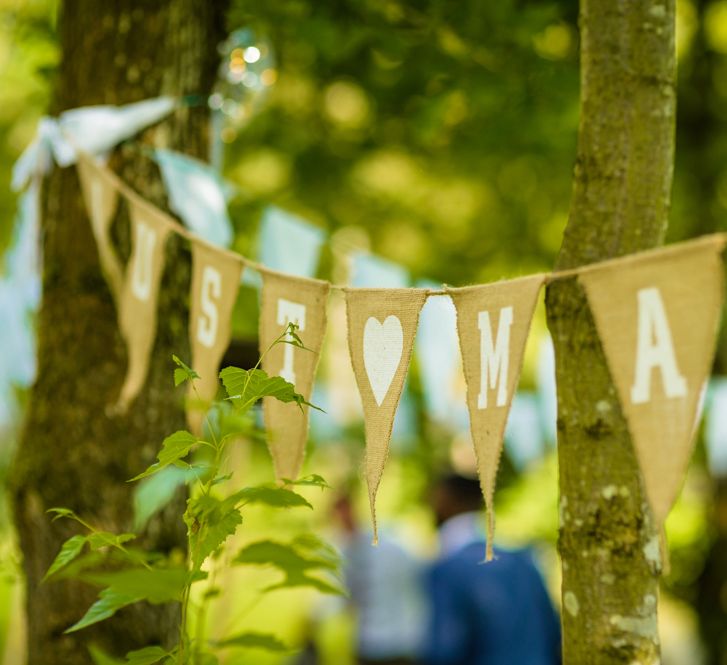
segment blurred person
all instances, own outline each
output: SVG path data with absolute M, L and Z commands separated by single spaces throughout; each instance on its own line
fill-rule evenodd
M 441 479 L 434 490 L 432 502 L 439 533 L 440 555 L 429 572 L 426 585 L 430 607 L 430 618 L 425 636 L 422 658 L 426 665 L 557 665 L 560 661 L 560 626 L 558 618 L 530 551 L 495 549 L 495 560 L 484 565 L 485 537 L 481 525 L 482 494 L 477 480 L 451 474 Z
M 334 505 L 334 513 L 344 532 L 343 552 L 345 581 L 350 595 L 350 602 L 356 614 L 356 656 L 358 665 L 413 665 L 421 644 L 425 618 L 424 601 L 421 585 L 422 566 L 410 553 L 385 534 L 380 534 L 378 547 L 371 546 L 371 532 L 360 528 L 351 497 L 347 494 L 339 497 Z

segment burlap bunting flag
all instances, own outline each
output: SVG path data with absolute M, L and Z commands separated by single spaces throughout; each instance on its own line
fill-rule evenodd
M 428 294 L 422 289 L 346 289 L 349 349 L 352 364 L 363 406 L 366 442 L 365 471 L 374 530 L 374 543 L 377 542 L 375 499 L 387 457 L 394 418 L 408 370 L 420 312 Z
M 126 270 L 119 308 L 120 328 L 128 349 L 128 368 L 117 406 L 122 411 L 128 408 L 145 383 L 149 361 L 155 338 L 157 323 L 157 302 L 164 265 L 166 241 L 172 229 L 170 222 L 157 209 L 129 200 L 132 250 Z
M 91 163 L 89 157 L 82 155 L 78 158 L 77 169 L 82 193 L 98 249 L 100 265 L 114 300 L 118 303 L 123 286 L 123 269 L 112 243 L 110 232 L 112 223 L 116 213 L 119 195 L 117 188 L 99 172 L 98 167 Z
M 470 428 L 476 456 L 478 473 L 487 509 L 487 535 L 486 560 L 492 560 L 493 551 L 494 515 L 493 502 L 496 477 L 503 444 L 503 438 L 512 400 L 518 384 L 527 339 L 536 302 L 544 280 L 544 275 L 535 275 L 516 280 L 449 290 L 457 311 L 457 326 L 467 389 L 467 401 L 470 418 Z
M 578 278 L 585 288 L 608 363 L 632 436 L 647 494 L 657 521 L 663 523 L 680 489 L 692 450 L 702 394 L 710 373 L 723 300 L 723 267 L 721 257 L 722 244 L 709 239 L 675 245 L 667 249 L 614 262 L 581 274 Z
M 189 329 L 192 367 L 201 377 L 188 387 L 187 421 L 191 431 L 198 435 L 202 435 L 203 423 L 211 401 L 215 398 L 219 385 L 218 375 L 220 362 L 230 342 L 232 313 L 238 293 L 243 266 L 241 259 L 229 252 L 219 250 L 194 238 L 191 243 L 192 257 L 192 278 L 190 294 L 190 320 Z
M 262 300 L 259 331 L 261 354 L 265 353 L 262 362 L 263 369 L 270 375 L 280 376 L 294 385 L 297 392 L 310 402 L 314 379 L 326 326 L 326 307 L 330 284 L 323 281 L 293 277 L 265 271 L 263 275 Z M 277 479 L 297 479 L 304 460 L 308 431 L 308 406 L 301 408 L 295 403 L 284 403 L 272 398 L 264 398 L 263 403 L 267 439 Z M 273 342 L 282 334 L 289 323 L 295 323 L 298 327 L 298 334 L 307 349 L 301 349 L 289 344 L 279 344 L 267 351 Z

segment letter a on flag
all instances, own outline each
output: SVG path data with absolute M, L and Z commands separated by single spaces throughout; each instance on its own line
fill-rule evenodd
M 663 523 L 680 489 L 692 450 L 703 394 L 711 369 L 723 301 L 723 266 L 721 258 L 722 247 L 713 237 L 676 245 L 669 248 L 618 260 L 581 274 L 579 278 L 585 289 L 607 360 L 632 437 L 647 494 L 657 523 Z
M 230 252 L 220 250 L 198 239 L 194 239 L 191 244 L 192 256 L 192 281 L 190 295 L 190 316 L 189 331 L 193 368 L 201 377 L 189 385 L 187 408 L 187 419 L 191 432 L 202 435 L 203 423 L 211 401 L 215 398 L 219 385 L 218 375 L 220 362 L 230 343 L 232 314 L 239 288 L 243 266 L 240 258 Z
M 448 289 L 457 310 L 457 326 L 467 389 L 467 401 L 470 418 L 470 426 L 476 457 L 479 478 L 486 504 L 488 517 L 487 560 L 492 558 L 494 522 L 493 501 L 496 478 L 510 406 L 519 380 L 525 347 L 536 302 L 544 280 L 542 274 L 487 285 Z
M 172 228 L 170 223 L 157 209 L 129 200 L 132 250 L 126 270 L 119 311 L 120 329 L 128 349 L 128 364 L 126 377 L 118 401 L 118 407 L 124 411 L 139 393 L 146 379 L 150 356 L 155 339 L 157 323 L 157 302 L 164 265 L 166 240 Z

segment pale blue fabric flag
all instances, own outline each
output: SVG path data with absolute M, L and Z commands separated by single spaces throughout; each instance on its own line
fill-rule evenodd
M 465 392 L 458 393 L 458 383 L 464 389 L 464 380 L 461 376 L 459 344 L 456 323 L 456 310 L 450 296 L 436 296 L 428 298 L 421 311 L 415 349 L 426 410 L 430 417 L 456 432 L 468 430 L 468 418 Z M 439 284 L 429 281 L 420 281 L 415 285 L 419 288 L 441 289 Z
M 705 440 L 709 469 L 713 476 L 718 477 L 727 476 L 727 378 L 721 377 L 711 380 L 708 392 L 705 425 Z
M 16 191 L 21 190 L 34 174 L 49 172 L 53 158 L 59 166 L 66 167 L 76 162 L 76 148 L 93 155 L 104 155 L 119 143 L 135 135 L 145 128 L 159 121 L 173 110 L 177 102 L 174 97 L 159 97 L 121 106 L 102 105 L 83 107 L 63 112 L 57 119 L 45 116 L 40 120 L 35 140 L 28 146 L 14 165 L 11 186 Z
M 321 248 L 326 238 L 325 231 L 311 224 L 300 217 L 274 206 L 269 206 L 263 211 L 258 240 L 258 261 L 266 267 L 280 272 L 302 277 L 315 277 L 318 267 Z M 253 268 L 243 271 L 242 281 L 246 284 L 261 287 L 261 277 Z
M 265 209 L 261 222 L 259 241 L 259 259 L 262 264 L 274 270 L 302 277 L 314 277 L 317 271 L 321 248 L 325 240 L 326 235 L 324 231 L 299 217 L 274 206 L 270 206 Z
M 557 439 L 557 395 L 555 375 L 555 357 L 552 339 L 548 333 L 540 343 L 536 378 L 542 428 L 546 443 L 554 446 Z
M 227 209 L 227 202 L 234 191 L 211 166 L 199 160 L 172 150 L 156 149 L 154 153 L 165 185 L 171 210 L 177 214 L 191 231 L 213 244 L 223 247 L 229 247 L 233 240 L 234 235 Z
M 538 395 L 532 392 L 520 391 L 514 395 L 505 435 L 505 448 L 516 469 L 522 471 L 533 462 L 541 458 L 544 452 L 544 444 L 539 401 Z
M 11 426 L 20 414 L 14 389 L 29 387 L 35 379 L 36 369 L 34 314 L 39 306 L 41 293 L 41 275 L 39 207 L 40 179 L 34 178 L 28 188 L 18 200 L 18 209 L 10 247 L 3 258 L 4 274 L 0 281 L 0 332 L 2 339 L 0 346 L 0 429 Z
M 410 284 L 409 274 L 403 267 L 374 255 L 364 252 L 358 251 L 351 254 L 351 271 L 350 282 L 351 286 L 361 288 L 404 288 Z

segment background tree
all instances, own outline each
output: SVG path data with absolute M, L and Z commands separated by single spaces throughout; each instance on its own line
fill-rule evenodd
M 116 399 L 126 368 L 126 353 L 118 331 L 113 303 L 99 268 L 97 252 L 80 194 L 75 168 L 55 169 L 46 181 L 43 208 L 44 261 L 43 302 L 39 316 L 38 378 L 30 397 L 25 429 L 11 476 L 15 515 L 27 584 L 28 660 L 32 665 L 72 665 L 91 662 L 86 646 L 93 641 L 114 653 L 166 640 L 179 628 L 177 606 L 151 606 L 126 608 L 112 624 L 102 624 L 91 630 L 64 636 L 63 631 L 82 615 L 94 599 L 94 590 L 77 582 L 40 583 L 46 569 L 74 526 L 62 521 L 51 523 L 45 510 L 56 505 L 66 505 L 108 531 L 130 529 L 132 487 L 126 481 L 150 463 L 164 435 L 184 426 L 181 396 L 171 390 L 171 352 L 183 355 L 187 347 L 188 255 L 176 238 L 170 242 L 160 301 L 159 329 L 146 386 L 126 416 L 113 415 L 108 408 Z M 216 47 L 222 37 L 224 3 L 189 0 L 94 2 L 90 0 L 68 0 L 61 5 L 57 28 L 62 55 L 50 113 L 91 104 L 123 104 L 161 95 L 199 95 L 205 100 L 217 73 Z M 146 133 L 143 141 L 202 157 L 206 156 L 208 115 L 203 107 L 180 107 L 170 118 Z M 130 147 L 114 156 L 114 165 L 136 189 L 158 204 L 164 204 L 163 188 L 155 168 L 139 149 Z M 161 516 L 148 528 L 148 545 L 163 552 L 183 547 L 184 524 Z M 118 228 L 121 245 L 129 223 L 123 210 Z
M 583 291 L 574 279 L 551 284 L 547 291 L 548 320 L 556 350 L 561 519 L 559 545 L 563 571 L 564 664 L 658 663 L 659 659 L 657 620 L 659 561 L 648 544 L 654 542 L 655 528 L 647 507 L 632 444 Z M 675 10 L 674 1 L 620 3 L 607 0 L 581 0 L 581 114 L 571 210 L 556 268 L 564 269 L 652 247 L 662 243 L 667 226 L 674 159 L 675 103 Z M 616 486 L 616 494 L 605 488 Z

